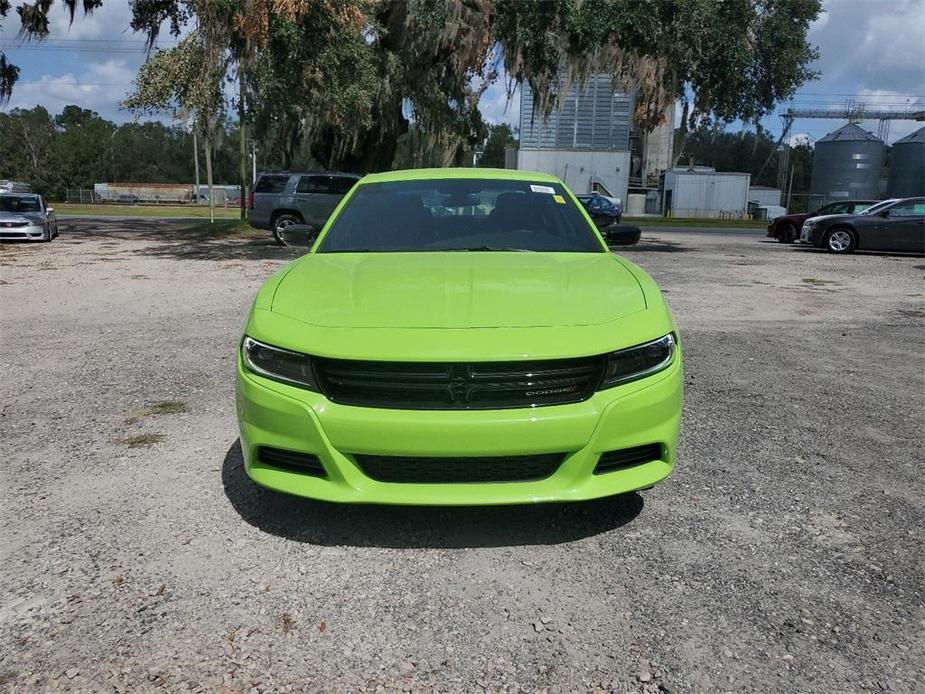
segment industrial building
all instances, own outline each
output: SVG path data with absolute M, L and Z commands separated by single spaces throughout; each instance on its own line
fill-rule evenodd
M 887 183 L 887 197 L 912 197 L 925 195 L 925 126 L 894 143 L 890 153 L 888 182 Z
M 883 175 L 886 146 L 882 140 L 853 123 L 848 123 L 817 141 L 814 150 L 810 192 L 811 208 L 817 208 L 834 201 L 853 199 L 877 199 L 882 197 L 881 180 Z
M 548 117 L 534 111 L 534 95 L 528 83 L 521 88 L 520 137 L 516 168 L 547 172 L 558 176 L 576 193 L 598 191 L 627 202 L 627 194 L 631 189 L 644 199 L 647 187 L 654 192 L 660 173 L 671 166 L 674 116 L 673 106 L 667 111 L 664 124 L 649 133 L 642 132 L 632 124 L 634 102 L 632 93 L 617 87 L 609 74 L 595 74 L 582 85 L 572 84 Z M 564 72 L 559 78 L 564 82 Z
M 660 188 L 662 193 L 661 208 L 663 215 L 675 217 L 685 217 L 728 218 L 741 219 L 747 216 L 748 210 L 750 174 L 741 172 L 718 172 L 710 167 L 675 168 L 663 174 Z

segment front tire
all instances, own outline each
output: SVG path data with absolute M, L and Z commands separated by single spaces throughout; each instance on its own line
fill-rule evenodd
M 285 245 L 281 235 L 282 230 L 290 226 L 303 223 L 303 221 L 298 215 L 290 213 L 283 213 L 276 217 L 273 223 L 273 237 L 279 245 Z
M 791 224 L 786 224 L 779 228 L 777 232 L 777 241 L 780 243 L 791 243 L 795 241 L 797 235 L 795 226 Z
M 854 251 L 857 245 L 857 239 L 856 235 L 852 230 L 845 228 L 835 228 L 826 233 L 824 241 L 825 248 L 830 252 L 841 254 L 846 254 Z

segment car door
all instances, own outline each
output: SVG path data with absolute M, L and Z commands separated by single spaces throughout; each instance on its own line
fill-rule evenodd
M 301 213 L 306 223 L 317 228 L 322 227 L 343 196 L 353 185 L 355 179 L 348 177 L 329 174 L 307 174 L 300 177 L 295 193 L 296 207 Z
M 913 251 L 922 251 L 925 247 L 925 199 L 917 199 L 899 203 L 887 210 L 887 215 L 884 219 L 885 240 L 890 246 L 884 250 Z

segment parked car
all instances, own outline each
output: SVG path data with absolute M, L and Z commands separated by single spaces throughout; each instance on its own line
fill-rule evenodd
M 59 235 L 57 221 L 52 207 L 47 207 L 41 195 L 29 193 L 0 194 L 0 240 L 11 240 L 50 241 L 55 237 Z
M 830 215 L 807 220 L 801 232 L 801 241 L 814 246 L 825 248 L 834 253 L 849 253 L 857 249 L 866 250 L 905 251 L 925 253 L 925 196 L 886 201 L 857 215 Z
M 258 484 L 286 493 L 338 502 L 443 505 L 530 503 L 585 500 L 647 488 L 669 475 L 675 463 L 681 415 L 682 381 L 681 349 L 667 305 L 653 279 L 635 264 L 612 254 L 562 182 L 548 174 L 490 169 L 434 169 L 373 174 L 362 179 L 319 238 L 317 228 L 293 224 L 281 232 L 287 244 L 313 245 L 308 254 L 267 281 L 257 294 L 238 352 L 236 401 L 246 473 Z
M 597 226 L 601 228 L 615 224 L 619 224 L 623 211 L 622 206 L 618 200 L 598 193 L 578 194 L 576 197 L 581 203 Z
M 790 214 L 775 218 L 769 225 L 767 236 L 775 238 L 782 243 L 791 243 L 799 238 L 802 225 L 808 218 L 817 216 L 837 214 L 858 214 L 878 202 L 874 200 L 849 200 L 830 203 L 810 213 L 796 214 Z
M 320 229 L 343 197 L 359 179 L 358 175 L 335 172 L 291 173 L 285 172 L 259 174 L 250 201 L 249 223 L 256 228 L 271 230 L 277 242 L 282 243 L 280 232 L 292 224 L 307 224 Z

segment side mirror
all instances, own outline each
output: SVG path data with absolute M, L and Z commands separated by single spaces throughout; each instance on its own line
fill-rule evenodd
M 286 246 L 306 248 L 310 247 L 317 238 L 318 232 L 313 226 L 302 224 L 294 224 L 280 230 L 279 234 Z
M 46 207 L 46 213 L 49 214 L 54 212 L 54 208 L 52 207 Z
M 633 245 L 639 242 L 641 234 L 641 230 L 638 226 L 623 224 L 612 224 L 602 229 L 602 234 L 608 245 L 624 246 Z

